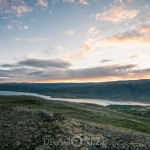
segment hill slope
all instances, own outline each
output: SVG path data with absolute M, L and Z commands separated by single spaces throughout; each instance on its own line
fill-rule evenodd
M 146 150 L 150 149 L 150 115 L 137 114 L 133 115 L 133 110 L 136 110 L 136 112 L 142 108 L 135 108 L 135 106 L 129 106 L 127 114 L 124 110 L 127 106 L 124 108 L 119 108 L 119 106 L 107 107 L 89 104 L 83 104 L 67 102 L 53 101 L 48 101 L 40 98 L 23 96 L 11 97 L 4 96 L 0 98 L 0 127 L 1 137 L 0 141 L 1 149 L 4 150 L 8 149 L 15 150 L 17 149 L 22 150 L 28 150 L 32 149 L 38 150 L 61 149 L 72 150 L 76 149 L 81 150 L 87 149 L 96 150 L 103 149 L 108 150 L 112 149 L 116 150 L 121 149 L 141 149 Z M 93 142 L 91 146 L 89 143 L 81 143 L 77 141 L 73 141 L 76 143 L 71 143 L 62 145 L 62 141 L 58 144 L 50 144 L 48 141 L 50 139 L 54 139 L 56 143 L 59 139 L 63 140 L 76 138 L 80 139 L 90 139 L 92 138 L 98 140 L 99 144 L 94 143 Z M 142 107 L 143 112 L 147 112 L 150 111 L 150 107 Z M 47 145 L 43 145 L 43 137 L 46 141 Z M 131 114 L 128 113 L 131 109 Z
M 96 98 L 103 99 L 116 100 L 120 100 L 131 101 L 129 100 L 136 101 L 141 101 L 150 102 L 150 80 L 137 80 L 135 81 L 120 81 L 114 82 L 94 83 L 57 83 L 41 84 L 21 83 L 0 84 L 0 90 L 15 91 L 28 92 L 33 93 L 37 93 L 45 95 L 49 95 L 55 97 L 79 98 Z

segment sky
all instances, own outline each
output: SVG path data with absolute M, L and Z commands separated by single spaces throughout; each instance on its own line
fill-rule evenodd
M 0 82 L 42 82 L 46 83 L 57 82 L 98 82 L 124 80 L 150 79 L 150 0 L 0 0 Z

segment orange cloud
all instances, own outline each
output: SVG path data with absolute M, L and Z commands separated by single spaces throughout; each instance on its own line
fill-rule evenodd
M 136 17 L 139 13 L 139 10 L 128 10 L 121 6 L 117 6 L 115 7 L 114 7 L 105 12 L 101 13 L 97 13 L 95 16 L 96 20 L 101 21 L 106 21 L 110 22 L 117 23 L 121 22 L 127 19 L 132 19 Z
M 128 43 L 139 43 L 150 44 L 150 26 L 142 26 L 140 27 L 135 29 L 135 30 L 128 32 L 127 32 L 116 34 L 105 39 L 104 42 L 104 43 L 109 44 L 113 44 Z
M 93 51 L 93 50 L 89 45 L 89 44 L 85 42 L 78 51 L 72 54 L 69 54 L 65 56 L 65 58 L 70 60 L 70 59 L 74 60 L 83 58 L 92 53 Z
M 149 34 L 150 32 L 150 26 L 146 25 L 142 26 L 137 29 L 137 32 L 142 33 Z

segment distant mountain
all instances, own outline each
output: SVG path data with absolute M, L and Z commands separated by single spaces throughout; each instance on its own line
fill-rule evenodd
M 108 99 L 113 100 L 140 101 L 150 102 L 150 80 L 133 80 L 131 81 L 121 81 L 111 82 L 91 83 L 1 83 L 0 86 L 0 90 L 9 91 L 15 91 L 24 92 L 37 93 L 45 95 L 50 95 L 54 97 L 78 98 L 91 98 Z

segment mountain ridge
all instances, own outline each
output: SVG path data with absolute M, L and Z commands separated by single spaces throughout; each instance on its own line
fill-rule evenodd
M 109 82 L 89 83 L 1 83 L 0 86 L 0 90 L 9 91 L 23 92 L 36 93 L 44 95 L 48 95 L 53 97 L 70 98 L 87 98 L 100 99 L 104 99 L 122 101 L 133 101 L 150 102 L 150 80 L 148 79 L 146 80 L 134 80 Z

